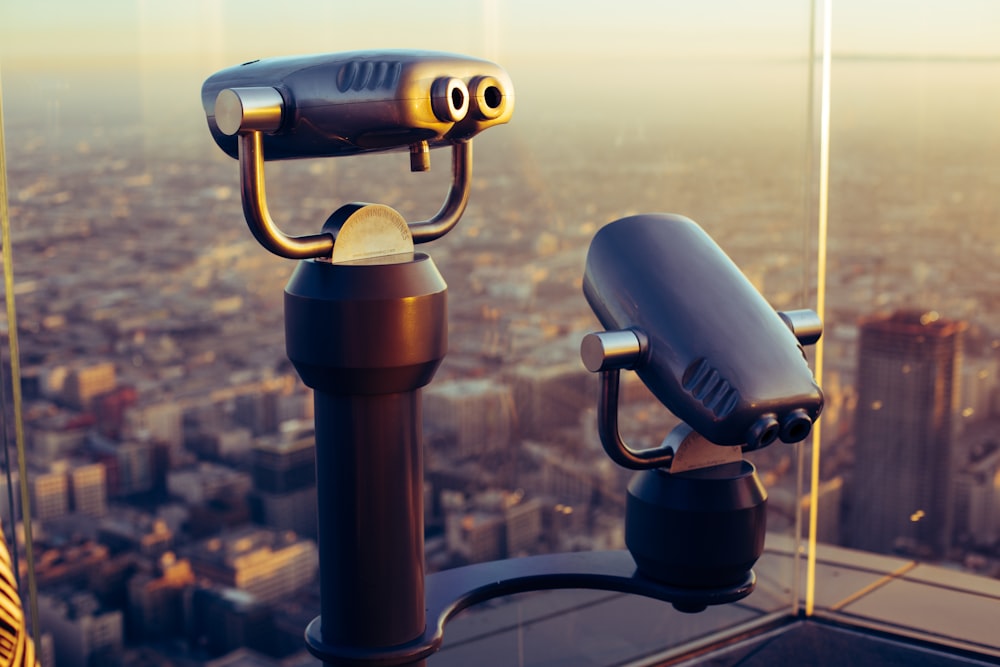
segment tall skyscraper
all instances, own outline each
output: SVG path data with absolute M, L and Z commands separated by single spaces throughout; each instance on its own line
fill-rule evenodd
M 899 311 L 890 315 L 874 316 L 863 321 L 860 328 L 857 381 L 858 401 L 855 419 L 855 466 L 853 480 L 847 495 L 845 541 L 848 546 L 871 551 L 933 557 L 943 556 L 951 544 L 953 520 L 953 472 L 955 465 L 955 440 L 964 322 L 945 319 L 932 312 Z

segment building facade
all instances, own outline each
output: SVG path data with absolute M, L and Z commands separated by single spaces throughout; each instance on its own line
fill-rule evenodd
M 205 578 L 215 583 L 247 592 L 258 602 L 270 603 L 291 595 L 304 586 L 314 582 L 318 571 L 318 551 L 314 541 L 300 538 L 293 533 L 272 531 L 264 529 L 244 529 L 219 537 L 212 538 L 197 545 L 187 553 L 195 576 Z
M 953 473 L 955 466 L 957 417 L 964 322 L 945 319 L 934 313 L 902 311 L 866 319 L 860 326 L 857 380 L 858 404 L 855 419 L 856 458 L 854 476 L 846 498 L 845 542 L 849 546 L 870 551 L 941 558 L 951 546 L 953 523 Z

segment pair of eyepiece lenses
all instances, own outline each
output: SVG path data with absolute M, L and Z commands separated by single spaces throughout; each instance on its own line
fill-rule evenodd
M 461 122 L 471 113 L 476 120 L 491 120 L 501 116 L 506 98 L 502 86 L 493 76 L 479 76 L 472 79 L 469 85 L 460 79 L 453 77 L 441 77 L 432 84 L 431 99 L 433 112 L 438 119 L 444 122 Z
M 811 431 L 812 421 L 804 409 L 800 408 L 790 411 L 780 422 L 774 414 L 767 414 L 760 417 L 749 430 L 747 436 L 748 449 L 755 450 L 769 445 L 779 438 L 785 443 L 794 443 L 804 440 Z

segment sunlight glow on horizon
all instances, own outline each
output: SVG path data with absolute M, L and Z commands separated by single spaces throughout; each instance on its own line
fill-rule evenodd
M 261 0 L 176 0 L 169 5 L 149 0 L 98 0 L 89 4 L 66 0 L 40 0 L 34 3 L 6 3 L 0 10 L 0 58 L 11 67 L 108 61 L 141 55 L 150 63 L 166 64 L 210 56 L 221 65 L 241 58 L 373 48 L 420 48 L 460 52 L 504 61 L 545 59 L 552 63 L 660 59 L 803 58 L 808 50 L 809 4 L 794 0 L 770 0 L 751 4 L 722 0 L 700 2 L 621 0 L 612 6 L 593 0 L 541 3 L 524 0 L 434 0 L 430 3 L 411 3 L 400 0 L 372 0 L 366 3 L 289 0 L 277 14 L 272 3 Z M 1000 3 L 983 0 L 944 1 L 836 0 L 836 55 L 1000 57 Z

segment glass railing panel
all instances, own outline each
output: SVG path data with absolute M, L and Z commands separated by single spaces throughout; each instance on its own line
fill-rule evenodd
M 621 3 L 613 8 L 509 3 L 285 4 L 280 13 L 261 3 L 89 3 L 86 10 L 64 2 L 50 12 L 7 4 L 0 11 L 0 42 L 9 190 L 32 496 L 45 607 L 41 629 L 71 614 L 54 602 L 76 590 L 74 612 L 118 624 L 99 659 L 124 660 L 170 638 L 188 650 L 220 654 L 236 646 L 276 655 L 292 650 L 291 621 L 276 620 L 273 635 L 247 633 L 254 640 L 187 632 L 180 599 L 189 594 L 203 614 L 226 611 L 248 628 L 260 619 L 244 592 L 233 598 L 192 583 L 212 574 L 213 553 L 270 548 L 291 562 L 311 544 L 309 461 L 300 458 L 312 415 L 310 397 L 285 360 L 280 300 L 292 263 L 272 257 L 255 245 L 241 217 L 237 165 L 213 146 L 199 101 L 200 84 L 213 71 L 261 56 L 387 47 L 440 49 L 494 59 L 509 70 L 518 92 L 514 122 L 477 138 L 472 203 L 457 231 L 427 247 L 450 285 L 450 355 L 426 392 L 428 564 L 433 570 L 472 561 L 552 551 L 621 548 L 625 474 L 601 453 L 594 425 L 597 380 L 579 364 L 579 338 L 598 327 L 579 290 L 585 252 L 596 230 L 613 219 L 640 212 L 677 212 L 700 222 L 777 309 L 814 306 L 815 136 L 810 7 L 788 0 L 759 9 L 724 3 Z M 409 174 L 405 154 L 268 165 L 271 210 L 288 233 L 313 234 L 338 205 L 350 200 L 386 202 L 414 221 L 434 213 L 450 176 L 445 155 L 435 151 L 430 174 Z M 606 642 L 639 647 L 628 659 L 656 653 L 659 626 L 689 627 L 676 641 L 688 644 L 796 606 L 796 521 L 800 488 L 797 448 L 779 444 L 751 456 L 771 494 L 769 549 L 758 565 L 759 589 L 744 603 L 680 619 L 667 605 L 613 598 L 608 605 L 634 605 L 651 624 Z M 656 445 L 677 420 L 633 381 L 626 384 L 623 429 L 636 446 Z M 509 503 L 517 503 L 535 532 L 520 533 L 516 544 L 471 539 L 468 516 L 510 521 Z M 284 603 L 274 619 L 308 618 L 314 595 Z M 598 637 L 585 620 L 570 615 L 558 632 Z M 105 560 L 100 576 L 84 577 L 87 567 Z M 73 577 L 54 566 L 72 556 Z M 162 609 L 152 602 L 153 590 L 166 590 Z M 258 603 L 274 590 L 253 589 Z
M 1000 136 L 995 120 L 1000 109 L 1000 52 L 983 28 L 998 21 L 997 9 L 989 4 L 922 2 L 896 14 L 889 4 L 838 2 L 834 8 L 827 326 L 824 375 L 829 407 L 824 417 L 821 504 L 834 510 L 820 514 L 821 541 L 902 559 L 901 567 L 887 570 L 894 583 L 836 611 L 860 613 L 886 594 L 894 601 L 878 609 L 883 621 L 968 641 L 959 623 L 932 629 L 939 613 L 891 594 L 905 587 L 936 600 L 950 585 L 974 597 L 976 574 L 984 590 L 994 585 L 998 563 L 996 527 L 1000 425 L 997 399 L 1000 322 L 997 317 L 996 258 L 1000 240 L 1000 200 L 996 175 L 1000 157 Z M 911 582 L 920 571 L 933 572 L 937 593 Z M 822 588 L 840 589 L 836 579 L 817 580 L 818 598 L 836 599 Z M 968 609 L 996 606 L 995 598 L 968 599 Z M 979 634 L 972 641 L 996 648 L 996 639 Z

